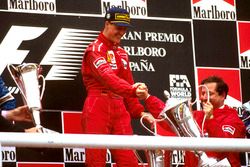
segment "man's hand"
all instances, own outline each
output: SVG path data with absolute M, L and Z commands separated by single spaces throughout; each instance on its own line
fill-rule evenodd
M 213 105 L 209 102 L 204 102 L 202 103 L 203 109 L 204 113 L 205 111 L 206 119 L 212 119 L 214 117 L 213 114 Z
M 37 128 L 35 127 L 31 127 L 33 128 L 25 129 L 25 133 L 38 133 L 39 132 Z
M 136 94 L 139 99 L 140 100 L 144 100 L 148 98 L 149 96 L 148 90 L 147 86 L 143 83 L 135 83 L 133 86 L 133 88 L 136 88 Z
M 16 108 L 12 110 L 11 110 L 6 113 L 6 117 L 8 120 L 15 121 L 25 121 L 30 122 L 32 121 L 31 116 L 31 114 L 30 114 L 27 106 L 21 106 Z
M 141 114 L 141 118 L 142 116 L 146 121 L 148 123 L 151 125 L 154 123 L 155 119 L 150 113 L 142 112 Z

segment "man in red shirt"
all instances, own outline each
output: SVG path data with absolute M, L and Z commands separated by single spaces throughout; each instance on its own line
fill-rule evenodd
M 95 41 L 89 45 L 84 54 L 82 65 L 82 73 L 83 81 L 87 91 L 87 97 L 84 103 L 82 118 L 82 123 L 83 133 L 90 134 L 105 134 L 128 135 L 132 135 L 133 133 L 131 125 L 131 118 L 140 118 L 144 113 L 144 108 L 139 101 L 136 94 L 137 89 L 133 85 L 134 83 L 129 64 L 129 59 L 128 55 L 123 48 L 119 46 L 122 37 L 125 33 L 128 27 L 130 27 L 130 18 L 129 14 L 125 9 L 114 7 L 107 11 L 105 18 L 105 24 L 103 30 Z M 117 166 L 124 167 L 138 167 L 138 161 L 133 151 L 132 150 L 118 149 L 110 150 L 113 158 L 117 164 Z M 86 149 L 86 165 L 92 167 L 104 167 L 106 158 L 106 149 Z
M 201 85 L 205 85 L 209 91 L 209 101 L 207 91 L 204 87 L 202 87 L 200 100 L 201 100 L 203 111 L 194 111 L 193 114 L 194 119 L 196 120 L 201 129 L 205 129 L 203 132 L 207 137 L 230 138 L 245 138 L 245 127 L 243 123 L 239 117 L 236 110 L 224 104 L 224 100 L 226 99 L 229 89 L 227 84 L 220 78 L 216 76 L 212 76 L 205 79 L 201 82 Z M 145 99 L 145 103 L 150 112 L 154 115 L 158 112 L 162 111 L 163 107 L 162 103 L 156 97 L 148 95 L 146 87 L 141 87 L 141 91 L 145 91 L 144 97 L 140 91 L 140 99 Z M 239 153 L 235 152 L 212 152 L 205 152 L 209 157 L 214 158 L 220 160 L 227 158 L 232 167 L 240 167 L 240 160 Z M 198 159 L 193 152 L 189 152 L 187 151 L 185 155 L 185 167 L 191 167 L 198 166 Z M 202 123 L 205 117 L 204 127 L 202 128 Z
M 202 88 L 201 95 L 201 99 L 203 110 L 203 112 L 199 111 L 194 111 L 193 115 L 199 126 L 201 127 L 204 116 L 205 116 L 204 130 L 203 133 L 209 137 L 230 138 L 245 138 L 245 127 L 243 123 L 239 117 L 236 110 L 224 104 L 226 98 L 229 90 L 228 86 L 220 77 L 212 76 L 205 79 L 201 83 L 201 85 L 205 85 L 209 91 L 209 103 L 208 100 L 208 96 L 205 88 Z M 206 152 L 208 157 L 212 157 L 221 160 L 227 158 L 232 167 L 241 167 L 239 153 L 235 152 Z M 189 152 L 186 155 L 185 161 L 186 166 L 192 166 L 197 163 L 197 158 L 191 152 L 191 156 Z

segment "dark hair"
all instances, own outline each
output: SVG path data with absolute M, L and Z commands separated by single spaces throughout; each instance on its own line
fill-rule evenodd
M 209 77 L 203 80 L 202 80 L 201 84 L 212 83 L 216 83 L 216 90 L 220 96 L 222 93 L 225 93 L 225 97 L 226 99 L 229 89 L 228 85 L 225 83 L 223 79 L 217 76 L 209 76 Z

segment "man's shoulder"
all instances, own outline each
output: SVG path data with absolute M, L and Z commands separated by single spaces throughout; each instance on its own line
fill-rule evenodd
M 88 46 L 87 48 L 92 48 L 103 44 L 102 43 L 100 40 L 96 39 L 96 40 L 91 42 Z
M 223 105 L 225 106 L 220 110 L 224 110 L 225 111 L 226 110 L 230 112 L 228 113 L 235 112 L 237 113 L 237 110 L 234 108 L 227 105 Z
M 107 48 L 108 47 L 104 44 L 106 43 L 104 43 L 100 40 L 96 39 L 96 40 L 89 44 L 85 52 L 90 52 L 88 51 L 93 52 L 104 52 L 102 51 L 106 52 Z

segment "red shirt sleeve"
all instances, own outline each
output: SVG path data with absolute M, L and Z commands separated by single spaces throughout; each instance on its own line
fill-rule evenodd
M 145 105 L 147 110 L 156 118 L 158 118 L 159 115 L 164 108 L 165 107 L 165 103 L 158 98 L 154 96 L 153 97 L 152 95 L 148 97 L 145 101 Z

